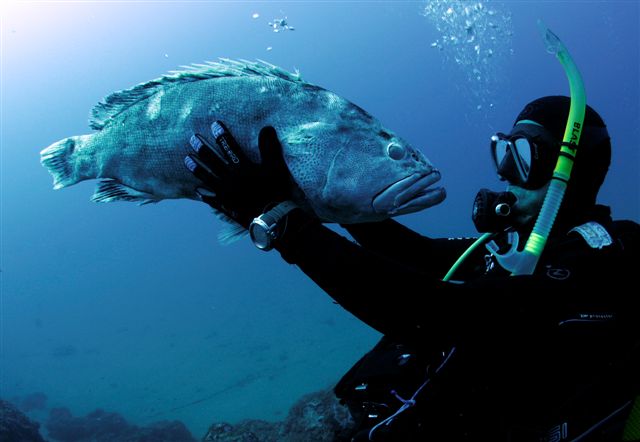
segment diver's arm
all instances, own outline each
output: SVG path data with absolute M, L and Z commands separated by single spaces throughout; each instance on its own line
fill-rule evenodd
M 417 308 L 418 295 L 417 288 L 424 284 L 427 277 L 415 268 L 407 266 L 384 255 L 362 247 L 307 216 L 300 210 L 295 210 L 287 216 L 285 232 L 276 244 L 276 248 L 287 262 L 296 265 L 321 288 L 345 309 L 375 329 L 385 334 L 399 338 L 403 335 L 411 335 L 410 330 L 404 330 L 404 320 L 405 312 Z M 406 289 L 414 293 L 413 301 L 409 304 L 395 299 L 395 294 Z
M 362 246 L 370 250 L 379 252 L 394 257 L 406 257 L 407 260 L 418 259 L 433 246 L 433 239 L 426 237 L 391 219 L 378 222 L 361 223 L 346 225 L 342 225 L 357 242 Z
M 360 246 L 317 222 L 306 221 L 303 213 L 299 209 L 290 214 L 285 233 L 276 247 L 287 262 L 295 264 L 344 308 L 375 329 L 403 342 L 420 341 L 434 335 L 457 342 L 508 333 L 536 334 L 555 329 L 560 321 L 580 312 L 607 309 L 621 310 L 613 303 L 599 298 L 596 303 L 588 290 L 593 288 L 605 290 L 607 276 L 615 274 L 615 263 L 603 258 L 594 259 L 590 265 L 564 279 L 545 271 L 533 275 L 519 276 L 482 277 L 470 282 L 460 283 L 446 282 L 430 276 L 426 272 Z M 473 260 L 482 260 L 480 255 Z
M 341 224 L 341 226 L 347 230 L 356 241 L 366 248 L 377 249 L 375 248 L 391 250 L 403 247 L 415 241 L 427 241 L 430 239 L 423 236 L 403 225 L 393 219 L 387 219 L 382 221 L 352 224 Z
M 404 263 L 423 269 L 433 277 L 443 277 L 457 259 L 473 242 L 474 238 L 431 238 L 420 234 L 392 219 L 388 219 L 383 221 L 377 222 L 342 225 L 357 242 L 366 249 L 377 252 Z
M 276 247 L 286 261 L 297 266 L 344 308 L 369 325 L 382 333 L 406 342 L 423 339 L 425 334 L 437 333 L 442 337 L 455 337 L 466 328 L 465 319 L 471 314 L 480 314 L 481 297 L 457 284 L 444 282 L 413 265 L 409 265 L 383 254 L 362 247 L 310 218 L 297 208 L 288 216 L 286 229 Z M 463 300 L 468 297 L 469 303 Z

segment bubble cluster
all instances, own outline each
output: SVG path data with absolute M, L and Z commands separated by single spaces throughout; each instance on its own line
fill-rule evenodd
M 489 6 L 490 1 L 440 0 L 428 0 L 422 14 L 433 23 L 440 36 L 437 40 L 431 43 L 431 47 L 440 51 L 447 62 L 452 62 L 462 68 L 467 77 L 470 93 L 478 110 L 493 107 L 492 99 L 500 82 L 499 70 L 504 58 L 512 54 L 512 23 L 510 11 L 499 10 L 500 6 Z
M 284 31 L 291 31 L 295 30 L 295 28 L 289 24 L 287 17 L 283 17 L 285 18 L 277 18 L 272 21 L 268 23 L 269 27 L 276 33 Z

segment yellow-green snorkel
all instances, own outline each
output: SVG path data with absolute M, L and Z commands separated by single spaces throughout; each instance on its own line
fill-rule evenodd
M 548 52 L 555 54 L 562 65 L 569 80 L 571 99 L 570 109 L 559 157 L 542 207 L 532 232 L 528 239 L 523 251 L 518 253 L 518 258 L 512 268 L 507 268 L 515 275 L 524 275 L 533 273 L 544 248 L 562 202 L 571 173 L 582 130 L 585 113 L 586 103 L 584 84 L 580 72 L 565 46 L 555 34 L 551 31 L 539 20 L 538 25 L 542 33 Z
M 548 52 L 556 55 L 562 65 L 569 80 L 571 100 L 570 110 L 558 159 L 541 209 L 533 229 L 523 250 L 518 252 L 518 236 L 517 232 L 510 233 L 511 250 L 503 254 L 498 254 L 498 246 L 492 242 L 487 245 L 503 268 L 510 271 L 512 275 L 527 275 L 533 273 L 544 248 L 562 202 L 570 176 L 582 130 L 586 106 L 585 90 L 581 75 L 567 49 L 560 40 L 542 21 L 538 20 L 538 25 Z M 449 280 L 453 274 L 468 255 L 480 245 L 489 240 L 492 234 L 484 234 L 462 255 L 443 279 L 445 281 Z

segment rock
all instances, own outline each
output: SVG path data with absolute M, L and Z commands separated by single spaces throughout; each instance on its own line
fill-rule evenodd
M 133 426 L 127 423 L 123 417 L 116 413 L 106 412 L 100 409 L 95 410 L 84 417 L 74 417 L 67 408 L 53 408 L 50 412 L 49 418 L 45 425 L 50 437 L 56 440 L 66 442 L 76 442 L 93 440 L 97 441 L 118 440 L 122 435 L 126 435 L 134 430 Z
M 310 394 L 303 397 L 291 408 L 284 422 L 269 422 L 257 420 L 245 420 L 233 425 L 226 423 L 216 423 L 211 426 L 202 441 L 207 442 L 335 442 L 350 440 L 354 424 L 347 409 L 339 403 L 331 390 L 327 390 Z
M 179 421 L 162 421 L 153 423 L 146 427 L 138 428 L 131 439 L 126 439 L 126 442 L 196 442 L 196 441 L 184 424 Z
M 284 441 L 281 436 L 282 423 L 274 423 L 258 420 L 244 420 L 237 424 L 233 425 L 226 423 L 217 423 L 212 425 L 203 439 L 203 442 L 271 442 Z
M 349 440 L 353 424 L 350 414 L 347 408 L 339 403 L 332 390 L 308 394 L 303 397 L 291 408 L 284 424 L 284 432 L 288 442 L 305 442 L 309 441 L 320 442 L 325 442 L 343 440 Z
M 196 442 L 184 424 L 178 421 L 165 421 L 157 422 L 145 427 L 140 427 L 130 424 L 119 414 L 98 409 L 88 414 L 84 417 L 73 417 L 70 411 L 65 408 L 53 408 L 50 413 L 49 420 L 45 423 L 50 437 L 57 441 L 64 442 Z
M 31 420 L 25 415 L 10 403 L 0 399 L 0 442 L 45 442 L 39 431 L 39 424 Z

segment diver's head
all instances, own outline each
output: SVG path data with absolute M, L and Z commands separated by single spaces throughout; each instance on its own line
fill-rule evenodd
M 508 183 L 508 191 L 497 194 L 484 189 L 479 192 L 475 202 L 473 220 L 480 232 L 495 232 L 507 227 L 524 228 L 531 226 L 535 220 L 541 207 L 558 158 L 570 109 L 570 98 L 562 96 L 549 96 L 537 99 L 526 105 L 516 118 L 513 128 L 508 134 L 497 133 L 491 137 L 491 155 L 500 178 Z M 603 182 L 610 163 L 611 148 L 609 136 L 604 122 L 595 110 L 587 105 L 582 132 L 570 180 L 557 218 L 561 226 L 582 221 L 593 209 L 599 189 Z M 493 195 L 509 195 L 510 204 L 508 216 L 494 216 L 494 207 L 489 205 Z M 479 199 L 489 203 L 488 210 L 478 206 Z

